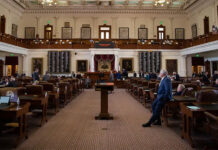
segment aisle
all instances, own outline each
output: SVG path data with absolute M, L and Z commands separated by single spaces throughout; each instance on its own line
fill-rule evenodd
M 181 139 L 181 137 L 169 128 L 165 127 L 158 127 L 154 126 L 151 128 L 142 128 L 141 124 L 145 122 L 150 116 L 150 112 L 147 110 L 122 89 L 116 89 L 114 93 L 109 95 L 109 112 L 112 113 L 115 119 L 111 121 L 98 121 L 94 120 L 94 116 L 98 114 L 100 110 L 100 93 L 93 90 L 87 90 L 75 99 L 63 109 L 55 116 L 50 119 L 44 126 L 40 128 L 17 148 L 21 150 L 30 150 L 34 149 L 41 150 L 88 150 L 160 150 L 187 150 L 191 148 L 187 142 Z

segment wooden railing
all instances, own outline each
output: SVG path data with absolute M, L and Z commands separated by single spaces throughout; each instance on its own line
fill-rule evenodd
M 190 47 L 210 42 L 218 40 L 218 34 L 211 34 L 207 35 L 202 35 L 197 37 L 197 38 L 185 40 L 177 40 L 173 39 L 165 40 L 150 39 L 141 41 L 142 40 L 134 39 L 123 40 L 119 39 L 111 39 L 111 42 L 115 43 L 114 44 L 114 48 L 127 49 L 181 49 Z M 17 38 L 7 34 L 0 34 L 0 41 L 3 42 L 21 47 L 22 47 L 30 49 L 83 49 L 94 48 L 94 43 L 100 42 L 99 41 L 99 39 L 84 40 L 82 39 L 68 39 L 70 40 L 56 39 L 49 40 L 41 39 L 25 39 Z

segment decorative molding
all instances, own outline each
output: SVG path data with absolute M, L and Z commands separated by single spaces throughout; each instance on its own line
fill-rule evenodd
M 0 51 L 2 51 L 12 53 L 22 54 L 27 55 L 29 50 L 28 49 L 16 46 L 2 42 L 0 42 Z
M 86 6 L 86 8 L 78 6 L 76 7 L 71 7 L 59 8 L 51 9 L 53 8 L 43 9 L 28 9 L 24 11 L 24 14 L 172 14 L 187 15 L 187 13 L 183 10 L 179 10 L 159 9 L 133 9 L 127 8 L 129 9 L 123 9 L 119 7 L 117 8 L 110 8 L 98 9 L 93 7 L 87 8 Z
M 199 53 L 212 51 L 217 50 L 218 50 L 218 41 L 214 41 L 212 42 L 208 42 L 210 43 L 203 44 L 196 46 L 195 46 L 181 50 L 180 53 L 181 51 L 181 55 L 187 55 Z

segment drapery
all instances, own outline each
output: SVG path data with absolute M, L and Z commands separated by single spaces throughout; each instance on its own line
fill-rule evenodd
M 156 73 L 160 72 L 161 66 L 161 52 L 159 51 L 154 51 L 150 52 L 139 52 L 139 66 L 140 70 L 138 71 L 149 72 L 156 72 Z
M 115 63 L 115 56 L 113 55 L 96 55 L 94 56 L 95 70 L 96 72 L 100 70 L 98 70 L 98 65 L 100 61 L 109 61 L 111 64 L 111 70 L 114 70 L 115 65 L 114 67 Z

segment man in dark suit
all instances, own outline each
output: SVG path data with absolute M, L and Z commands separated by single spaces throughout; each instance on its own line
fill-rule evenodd
M 39 69 L 37 67 L 32 75 L 33 79 L 33 81 L 37 81 L 35 80 L 39 81 L 40 80 L 39 73 Z
M 152 104 L 152 115 L 149 121 L 141 126 L 145 127 L 149 127 L 152 125 L 150 124 L 157 125 L 161 125 L 161 120 L 160 118 L 161 112 L 165 104 L 172 99 L 172 85 L 171 81 L 167 76 L 168 72 L 165 70 L 161 70 L 159 75 L 161 79 L 158 90 L 157 97 L 153 103 Z
M 173 77 L 175 81 L 180 81 L 180 77 L 179 74 L 178 74 L 175 72 L 173 72 Z

